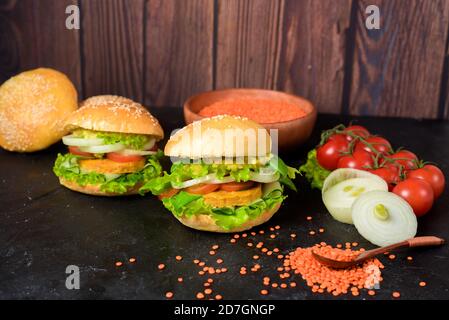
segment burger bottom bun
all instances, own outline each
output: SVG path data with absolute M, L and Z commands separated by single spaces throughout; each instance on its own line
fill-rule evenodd
M 100 185 L 88 185 L 82 186 L 78 184 L 75 182 L 71 181 L 61 178 L 59 178 L 60 183 L 64 186 L 71 190 L 86 194 L 100 196 L 122 196 L 138 194 L 138 191 L 141 186 L 140 184 L 137 184 L 133 187 L 128 189 L 128 191 L 124 193 L 106 192 L 101 190 Z
M 201 214 L 192 216 L 188 218 L 184 217 L 179 218 L 175 216 L 182 224 L 191 228 L 204 231 L 223 233 L 230 233 L 239 232 L 247 230 L 264 223 L 268 221 L 278 210 L 280 208 L 280 204 L 271 209 L 267 210 L 260 215 L 256 218 L 248 221 L 240 226 L 230 229 L 225 229 L 217 225 L 210 215 L 205 215 Z

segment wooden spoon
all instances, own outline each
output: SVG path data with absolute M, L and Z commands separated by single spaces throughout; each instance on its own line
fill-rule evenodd
M 422 237 L 417 237 L 384 247 L 382 247 L 367 251 L 363 252 L 357 256 L 354 260 L 350 261 L 340 261 L 329 258 L 318 254 L 313 251 L 312 252 L 313 257 L 320 263 L 323 265 L 337 269 L 349 268 L 362 263 L 368 259 L 372 258 L 380 254 L 404 247 L 415 247 L 434 246 L 438 246 L 444 244 L 445 240 L 434 236 L 424 236 Z

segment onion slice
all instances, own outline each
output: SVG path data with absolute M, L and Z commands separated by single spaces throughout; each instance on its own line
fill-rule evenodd
M 73 135 L 67 135 L 62 138 L 62 140 L 65 145 L 72 146 L 76 146 L 80 147 L 87 146 L 96 146 L 104 144 L 104 140 L 99 138 L 83 138 L 77 137 Z
M 104 153 L 115 152 L 126 149 L 124 145 L 119 143 L 114 144 L 104 145 L 92 146 L 80 147 L 80 150 L 84 152 L 95 153 Z
M 120 154 L 127 155 L 139 155 L 143 156 L 148 155 L 153 155 L 158 153 L 155 151 L 139 150 L 129 149 L 125 149 L 121 151 L 120 150 Z
M 322 199 L 327 209 L 333 217 L 335 219 L 341 222 L 351 224 L 353 223 L 352 219 L 351 210 L 352 205 L 357 198 L 364 193 L 375 190 L 388 191 L 388 185 L 382 178 L 366 171 L 344 168 L 346 169 L 338 169 L 334 171 L 328 176 L 324 182 L 322 192 Z
M 384 191 L 370 191 L 360 196 L 354 203 L 352 207 L 352 218 L 355 226 L 359 233 L 366 239 L 372 243 L 379 246 L 386 246 L 412 238 L 416 235 L 417 229 L 417 220 L 412 208 L 407 202 L 399 196 L 393 193 Z
M 175 189 L 181 189 L 190 187 L 198 184 L 205 183 L 213 179 L 216 179 L 216 175 L 214 174 L 210 174 L 202 177 L 189 180 L 188 180 L 176 185 L 172 183 L 172 187 Z
M 156 139 L 152 137 L 150 138 L 149 138 L 148 142 L 144 145 L 142 149 L 145 150 L 149 150 L 153 148 L 156 142 Z
M 259 173 L 251 173 L 251 175 L 250 180 L 261 183 L 271 183 L 279 180 L 280 176 L 279 174 L 280 173 L 274 172 L 269 174 Z

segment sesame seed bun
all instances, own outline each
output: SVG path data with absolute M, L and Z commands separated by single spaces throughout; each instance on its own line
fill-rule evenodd
M 98 131 L 152 135 L 158 140 L 163 139 L 164 133 L 157 119 L 151 115 L 149 111 L 142 105 L 127 98 L 111 95 L 102 95 L 88 98 L 81 104 L 80 108 L 69 117 L 66 122 L 66 129 L 71 131 L 75 129 L 80 128 Z
M 220 115 L 209 118 L 205 118 L 199 121 L 193 122 L 175 133 L 166 144 L 164 152 L 167 156 L 194 159 L 203 158 L 226 157 L 259 157 L 268 155 L 271 151 L 271 140 L 267 131 L 264 127 L 253 121 L 243 117 L 224 115 Z M 243 148 L 238 148 L 239 143 L 242 143 Z M 253 139 L 249 138 L 254 134 Z M 226 134 L 232 132 L 235 134 Z
M 188 218 L 184 216 L 180 218 L 176 217 L 181 223 L 188 227 L 199 230 L 213 232 L 224 233 L 228 233 L 239 232 L 247 230 L 264 223 L 268 221 L 280 208 L 280 204 L 271 209 L 264 212 L 256 218 L 248 221 L 241 225 L 235 228 L 231 229 L 225 229 L 217 225 L 210 215 L 198 214 L 200 215 L 193 215 Z
M 82 186 L 72 181 L 67 180 L 63 178 L 59 178 L 60 183 L 64 186 L 71 190 L 82 193 L 91 195 L 100 196 L 124 196 L 129 195 L 138 194 L 138 191 L 142 184 L 137 184 L 131 188 L 129 188 L 127 192 L 123 193 L 106 192 L 101 190 L 100 185 L 88 185 Z
M 61 139 L 66 133 L 63 128 L 66 119 L 78 106 L 76 89 L 70 80 L 63 74 L 55 70 L 44 68 L 40 68 L 21 73 L 7 80 L 0 88 L 0 146 L 8 151 L 31 152 L 44 149 Z

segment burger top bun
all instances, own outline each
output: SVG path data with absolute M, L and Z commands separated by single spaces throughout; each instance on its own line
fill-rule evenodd
M 102 95 L 88 98 L 83 102 L 78 110 L 70 115 L 66 122 L 66 130 L 72 130 L 79 128 L 100 131 L 126 133 L 150 135 L 154 136 L 158 140 L 163 139 L 164 133 L 157 119 L 151 115 L 149 111 L 140 104 L 124 97 L 109 95 Z
M 194 159 L 205 158 L 238 157 L 264 157 L 271 152 L 271 140 L 267 131 L 264 127 L 253 121 L 243 117 L 224 115 L 220 115 L 209 118 L 205 118 L 199 121 L 193 122 L 175 133 L 170 139 L 165 147 L 164 154 L 173 157 Z
M 63 74 L 55 70 L 44 68 L 40 68 L 21 73 L 7 80 L 0 88 L 0 147 L 12 151 L 31 152 L 44 149 L 61 139 L 64 134 L 63 125 L 68 115 L 77 109 L 77 92 L 71 81 Z

